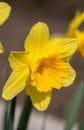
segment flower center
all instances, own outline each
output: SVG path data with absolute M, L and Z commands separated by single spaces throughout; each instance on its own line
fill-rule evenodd
M 53 55 L 55 56 L 51 56 L 47 58 L 43 58 L 38 61 L 36 66 L 35 64 L 31 69 L 31 82 L 32 86 L 36 87 L 38 91 L 42 92 L 46 92 L 52 90 L 50 89 L 54 88 L 60 89 L 61 88 L 63 84 L 62 82 L 63 78 L 67 77 L 69 72 L 69 68 L 68 63 L 64 63 L 62 60 L 62 57 L 59 55 Z
M 41 60 L 38 67 L 36 71 L 38 73 L 42 73 L 44 70 L 45 69 L 53 68 L 54 70 L 56 67 L 56 63 L 58 63 L 61 58 L 61 56 L 57 56 L 59 55 L 55 56 L 50 56 L 49 58 L 45 58 Z

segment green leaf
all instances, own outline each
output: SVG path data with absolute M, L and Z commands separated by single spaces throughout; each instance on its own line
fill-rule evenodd
M 81 82 L 77 89 L 77 90 L 73 99 L 73 101 L 70 108 L 71 108 L 69 112 L 69 116 L 68 114 L 66 121 L 65 128 L 64 130 L 71 130 L 71 128 L 72 128 L 75 121 L 77 117 L 80 107 L 80 106 L 82 102 L 82 100 L 84 96 L 84 83 L 82 82 Z
M 32 108 L 32 103 L 30 99 L 31 98 L 27 96 L 25 102 L 22 113 L 21 114 L 20 120 L 18 126 L 17 130 L 26 130 L 27 125 L 30 115 Z
M 79 125 L 79 126 L 78 130 L 84 130 L 84 118 Z
M 16 102 L 16 98 L 17 97 L 13 98 L 11 102 L 11 106 L 8 118 L 7 126 L 7 130 L 13 130 L 14 124 L 14 120 L 15 110 Z
M 14 122 L 13 124 L 14 119 L 14 115 L 16 100 L 16 98 L 12 99 L 14 100 L 9 101 L 5 101 L 5 105 L 4 118 L 4 124 L 3 129 L 6 130 L 13 130 L 13 126 Z M 9 75 L 11 70 L 10 71 L 10 67 L 8 64 L 6 67 L 6 72 L 5 79 L 6 81 Z
M 8 111 L 10 103 L 9 101 L 5 101 L 5 105 L 4 118 L 4 124 L 3 129 L 6 130 L 7 130 L 7 125 L 8 115 Z

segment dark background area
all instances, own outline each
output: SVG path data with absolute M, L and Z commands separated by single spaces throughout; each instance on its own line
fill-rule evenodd
M 2 42 L 5 49 L 5 53 L 1 55 L 0 56 L 0 90 L 0 99 L 2 99 L 1 96 L 2 90 L 4 83 L 7 78 L 8 72 L 8 63 L 7 59 L 8 55 L 11 50 L 23 50 L 24 42 L 25 38 L 28 33 L 29 30 L 33 24 L 39 21 L 42 21 L 47 23 L 50 29 L 50 33 L 52 37 L 53 33 L 55 35 L 63 35 L 66 33 L 70 20 L 74 17 L 76 10 L 78 10 L 83 11 L 84 7 L 84 1 L 76 0 L 5 0 L 5 2 L 7 2 L 11 5 L 12 9 L 12 11 L 10 17 L 4 25 L 0 27 L 0 39 Z M 54 116 L 63 117 L 63 113 L 65 109 L 65 108 L 69 103 L 75 92 L 80 81 L 84 80 L 84 59 L 80 57 L 80 55 L 76 53 L 73 57 L 71 63 L 77 72 L 77 77 L 74 83 L 74 84 L 67 88 L 63 88 L 59 91 L 60 90 L 53 90 L 52 102 L 51 103 L 49 107 L 48 112 L 53 114 Z M 23 93 L 19 95 L 19 103 L 20 103 L 24 100 L 25 94 Z M 79 115 L 79 119 L 83 118 L 82 117 L 82 112 L 84 112 L 84 108 L 82 105 L 81 110 Z

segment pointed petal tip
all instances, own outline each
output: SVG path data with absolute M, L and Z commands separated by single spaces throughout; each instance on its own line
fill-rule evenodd
M 13 98 L 9 98 L 7 95 L 6 97 L 6 93 L 5 95 L 3 91 L 2 96 L 2 98 L 5 100 L 11 100 Z

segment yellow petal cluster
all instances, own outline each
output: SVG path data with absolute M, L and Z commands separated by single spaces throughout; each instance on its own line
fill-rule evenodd
M 8 6 L 10 5 L 4 2 L 0 2 L 0 26 L 7 20 L 10 14 L 11 8 L 12 7 Z M 0 43 L 0 53 L 3 53 L 4 49 L 2 45 L 2 43 Z
M 49 29 L 46 23 L 40 22 L 39 22 L 35 24 L 31 29 L 25 40 L 24 45 L 25 50 L 23 51 L 11 51 L 9 55 L 9 62 L 12 69 L 13 70 L 7 81 L 4 86 L 3 91 L 2 97 L 7 100 L 11 100 L 13 98 L 23 90 L 25 89 L 27 94 L 28 95 L 29 95 L 35 108 L 41 111 L 46 110 L 50 102 L 53 88 L 58 89 L 62 88 L 63 86 L 66 87 L 72 84 L 76 76 L 76 74 L 73 68 L 70 66 L 69 61 L 70 57 L 73 55 L 77 48 L 77 42 L 75 39 L 63 38 L 59 38 L 53 37 L 55 38 L 49 38 Z
M 82 55 L 80 56 L 84 57 L 84 31 L 80 31 L 79 28 L 82 23 L 83 21 L 84 23 L 84 12 L 77 14 L 72 20 L 68 28 L 68 30 L 66 34 L 66 36 L 72 38 L 76 38 L 78 41 L 78 52 Z

